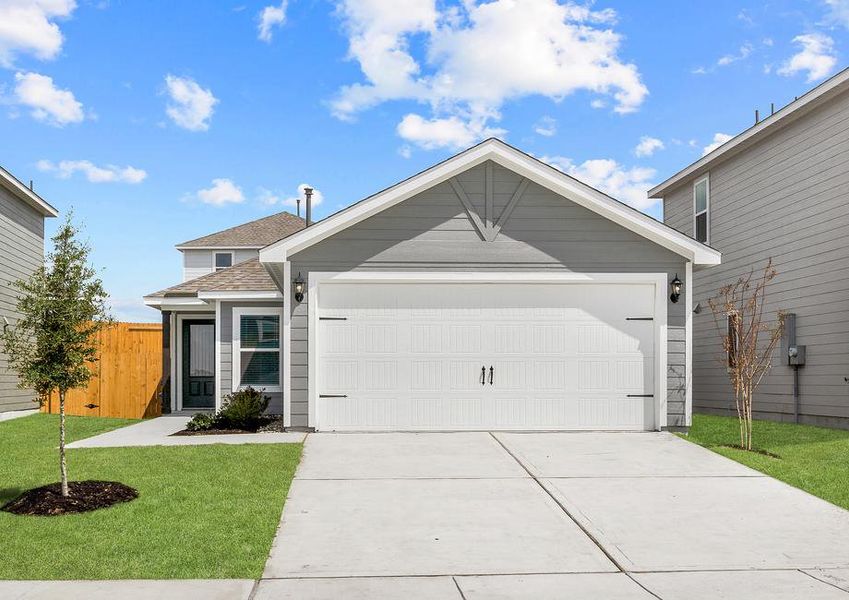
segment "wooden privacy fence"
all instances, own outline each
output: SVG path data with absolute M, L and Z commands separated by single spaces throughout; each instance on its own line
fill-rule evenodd
M 66 415 L 76 415 L 127 418 L 147 418 L 161 415 L 160 395 L 162 375 L 162 325 L 146 323 L 117 323 L 99 333 L 99 360 L 91 365 L 93 375 L 87 387 L 69 391 L 66 397 Z M 54 393 L 42 408 L 42 412 L 59 413 L 58 394 Z

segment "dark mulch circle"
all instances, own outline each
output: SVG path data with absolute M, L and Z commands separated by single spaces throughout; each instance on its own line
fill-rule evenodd
M 88 481 L 69 482 L 69 497 L 62 497 L 60 483 L 55 483 L 29 490 L 1 507 L 0 510 L 18 515 L 41 516 L 52 516 L 86 512 L 108 507 L 120 503 L 131 501 L 138 497 L 138 492 L 133 488 L 117 482 L 86 480 Z
M 748 450 L 740 445 L 725 444 L 720 447 L 728 448 L 750 452 L 763 455 L 771 458 L 778 459 L 783 458 L 779 455 L 766 450 L 755 448 Z

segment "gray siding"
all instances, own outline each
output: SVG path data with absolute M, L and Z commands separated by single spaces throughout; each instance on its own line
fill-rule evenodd
M 671 278 L 677 272 L 683 277 L 685 266 L 682 258 L 538 185 L 532 183 L 498 237 L 491 243 L 482 242 L 450 185 L 445 182 L 292 256 L 292 272 L 306 276 L 311 271 L 395 270 L 416 271 L 534 271 L 547 270 L 581 272 L 665 272 Z M 292 307 L 292 416 L 294 425 L 307 425 L 308 354 L 307 341 L 307 298 Z M 682 379 L 684 359 L 684 303 L 669 304 L 669 426 L 686 425 Z M 520 175 L 496 165 L 494 169 L 494 214 L 499 215 L 520 183 Z M 485 168 L 482 164 L 457 176 L 474 206 L 483 207 L 485 194 Z
M 849 427 L 849 385 L 843 379 L 849 375 L 849 246 L 846 235 L 849 216 L 849 94 L 842 94 L 738 155 L 711 168 L 711 244 L 723 253 L 723 265 L 696 273 L 695 299 L 706 309 L 694 318 L 694 409 L 703 412 L 727 412 L 734 399 L 721 362 L 721 343 L 707 301 L 723 284 L 732 282 L 752 269 L 759 270 L 771 256 L 779 273 L 769 291 L 769 315 L 779 308 L 798 314 L 797 329 L 799 343 L 807 345 L 807 365 L 800 370 L 801 410 L 803 422 Z M 759 417 L 788 420 L 793 418 L 792 371 L 777 355 L 774 368 L 758 389 L 755 405 Z M 692 234 L 692 179 L 663 198 L 665 222 L 685 233 Z
M 214 250 L 204 249 L 194 250 L 190 249 L 182 251 L 183 255 L 183 281 L 187 281 L 213 272 L 213 266 L 214 254 L 217 252 L 234 252 L 233 264 L 237 264 L 258 256 L 258 251 L 251 249 L 243 249 L 221 248 Z
M 220 343 L 221 341 L 220 374 L 221 389 L 218 394 L 222 397 L 232 392 L 233 379 L 232 366 L 233 314 L 233 309 L 238 307 L 259 306 L 265 307 L 272 306 L 282 306 L 282 302 L 275 303 L 261 302 L 245 302 L 222 302 L 221 306 Z M 271 414 L 283 414 L 282 392 L 269 392 L 265 394 L 271 397 L 267 412 Z M 285 378 L 286 374 L 282 372 L 281 365 L 281 377 Z M 282 322 L 281 324 L 281 336 L 282 334 Z
M 13 325 L 20 316 L 16 310 L 17 295 L 9 283 L 26 278 L 43 263 L 44 243 L 44 223 L 41 214 L 0 187 L 0 269 L 0 317 L 6 316 Z M 37 408 L 34 402 L 35 396 L 32 391 L 19 389 L 17 375 L 9 367 L 6 355 L 0 349 L 0 412 Z

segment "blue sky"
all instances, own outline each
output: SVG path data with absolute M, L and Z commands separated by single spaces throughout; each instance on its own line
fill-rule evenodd
M 287 208 L 305 183 L 321 193 L 320 218 L 422 169 L 489 135 L 495 135 L 660 218 L 660 206 L 646 202 L 644 191 L 701 156 L 707 146 L 752 125 L 755 108 L 766 114 L 772 101 L 778 108 L 846 65 L 849 0 L 811 0 L 756 2 L 621 2 L 568 3 L 556 0 L 497 0 L 450 3 L 427 0 L 290 0 L 286 2 L 178 2 L 93 0 L 0 0 L 0 163 L 65 213 L 72 208 L 88 236 L 118 319 L 157 320 L 158 313 L 141 305 L 141 295 L 180 282 L 181 262 L 174 244 Z

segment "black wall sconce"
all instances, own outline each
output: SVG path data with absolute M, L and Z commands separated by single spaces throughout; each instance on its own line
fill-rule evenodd
M 676 273 L 675 277 L 670 283 L 671 292 L 670 299 L 672 303 L 677 303 L 679 299 L 681 292 L 682 286 L 682 282 Z
M 304 297 L 304 287 L 305 283 L 302 277 L 300 271 L 297 277 L 293 281 L 294 295 L 294 299 L 299 303 L 303 301 Z

